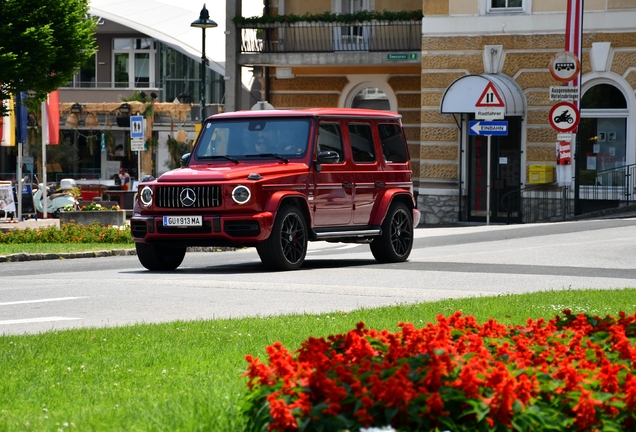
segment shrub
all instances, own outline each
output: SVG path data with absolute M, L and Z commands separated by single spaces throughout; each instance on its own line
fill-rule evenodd
M 406 431 L 556 431 L 635 430 L 636 426 L 636 315 L 599 318 L 582 314 L 575 316 L 566 310 L 563 317 L 558 316 L 550 321 L 528 319 L 526 326 L 505 326 L 492 319 L 480 326 L 473 317 L 458 312 L 447 318 L 439 314 L 436 323 L 418 329 L 409 323 L 400 323 L 401 332 L 368 330 L 362 322 L 346 334 L 333 335 L 328 338 L 308 338 L 292 356 L 279 342 L 267 347 L 268 364 L 248 355 L 247 383 L 249 391 L 243 400 L 243 409 L 248 418 L 248 430 L 303 431 L 332 430 L 352 430 L 372 426 L 387 426 Z
M 129 227 L 105 226 L 99 223 L 95 222 L 87 226 L 73 223 L 67 223 L 58 228 L 57 226 L 44 227 L 37 229 L 25 228 L 27 229 L 15 229 L 4 233 L 0 233 L 0 243 L 11 244 L 34 243 L 121 243 L 128 244 L 133 243 Z

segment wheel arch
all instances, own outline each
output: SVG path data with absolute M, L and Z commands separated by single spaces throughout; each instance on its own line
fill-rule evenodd
M 304 195 L 297 193 L 292 193 L 281 191 L 272 195 L 266 206 L 265 210 L 275 215 L 282 206 L 286 204 L 291 204 L 300 209 L 307 225 L 308 230 L 311 232 L 312 221 L 311 218 L 311 212 L 309 211 L 309 207 Z
M 414 206 L 413 199 L 410 194 L 404 191 L 396 190 L 384 194 L 378 205 L 378 207 L 372 222 L 373 225 L 381 225 L 384 220 L 389 209 L 393 202 L 400 202 L 406 205 L 410 212 L 413 212 Z

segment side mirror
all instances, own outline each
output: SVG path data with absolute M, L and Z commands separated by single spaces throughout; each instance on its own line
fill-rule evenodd
M 339 163 L 340 161 L 340 157 L 338 153 L 334 151 L 322 151 L 318 153 L 317 158 L 318 163 L 325 164 L 332 164 Z
M 191 155 L 191 153 L 186 153 L 181 157 L 180 164 L 181 167 L 185 167 L 188 163 Z

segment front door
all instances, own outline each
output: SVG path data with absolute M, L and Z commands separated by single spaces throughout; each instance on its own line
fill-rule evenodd
M 521 178 L 521 117 L 507 117 L 508 125 L 508 136 L 491 136 L 490 141 L 491 150 L 490 167 L 490 222 L 503 223 L 517 222 L 521 220 L 518 192 L 520 188 Z M 469 135 L 468 153 L 469 157 L 468 166 L 468 196 L 469 202 L 468 221 L 485 222 L 487 218 L 488 152 L 488 137 L 479 135 Z

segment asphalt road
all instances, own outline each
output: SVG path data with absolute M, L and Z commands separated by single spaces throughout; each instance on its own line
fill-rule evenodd
M 269 272 L 261 265 L 255 249 L 210 253 L 188 253 L 181 267 L 175 272 L 152 273 L 145 270 L 134 256 L 0 263 L 0 334 L 20 334 L 78 327 L 98 327 L 179 320 L 340 311 L 377 306 L 452 298 L 563 289 L 636 287 L 636 218 L 543 224 L 417 228 L 414 249 L 408 262 L 384 265 L 375 263 L 367 245 L 312 243 L 305 264 L 301 270 L 292 272 Z

